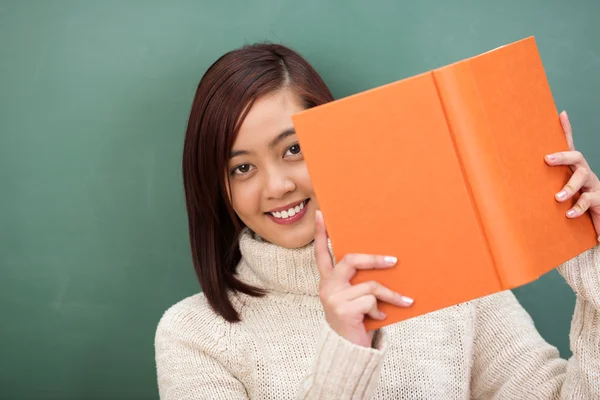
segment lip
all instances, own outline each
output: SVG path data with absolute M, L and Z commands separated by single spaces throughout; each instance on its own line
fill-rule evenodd
M 304 207 L 300 212 L 295 214 L 294 216 L 283 219 L 284 218 L 278 218 L 274 217 L 271 213 L 266 213 L 267 217 L 268 217 L 274 222 L 280 225 L 288 225 L 293 224 L 297 222 L 304 217 L 310 204 L 310 199 L 305 200 L 307 201 Z M 302 203 L 302 201 L 298 203 L 293 203 L 296 205 Z
M 269 213 L 281 211 L 287 211 L 287 210 L 296 206 L 308 200 L 309 199 L 304 199 L 278 208 L 272 209 L 266 212 L 267 213 Z

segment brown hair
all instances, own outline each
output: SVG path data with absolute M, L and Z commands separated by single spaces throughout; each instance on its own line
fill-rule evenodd
M 230 292 L 240 292 L 252 296 L 261 296 L 265 292 L 242 282 L 235 277 L 236 267 L 241 257 L 237 239 L 244 226 L 232 209 L 227 192 L 226 169 L 231 149 L 241 124 L 254 102 L 260 97 L 286 87 L 291 88 L 300 98 L 307 109 L 331 101 L 333 97 L 322 79 L 310 64 L 292 49 L 276 44 L 253 44 L 228 52 L 212 64 L 199 82 L 192 105 L 185 137 L 182 166 L 192 258 L 197 277 L 203 292 L 214 311 L 230 322 L 236 322 L 240 319 L 228 296 Z

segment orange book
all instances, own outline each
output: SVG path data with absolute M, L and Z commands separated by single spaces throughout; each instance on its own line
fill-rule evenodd
M 530 37 L 474 57 L 301 112 L 292 117 L 337 260 L 350 252 L 398 256 L 399 265 L 389 270 L 359 271 L 351 283 L 375 280 L 400 293 L 416 299 L 412 308 L 401 308 L 380 302 L 380 309 L 389 316 L 383 321 L 367 320 L 368 329 L 373 329 L 487 295 L 526 284 L 598 243 L 589 213 L 572 220 L 564 215 L 576 199 L 559 204 L 553 196 L 568 182 L 572 171 L 566 166 L 550 167 L 543 161 L 547 153 L 569 150 L 534 37 Z

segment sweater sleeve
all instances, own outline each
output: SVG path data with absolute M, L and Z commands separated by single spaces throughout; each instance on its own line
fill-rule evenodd
M 155 354 L 160 400 L 180 400 L 203 399 L 223 400 L 234 399 L 248 399 L 250 392 L 231 370 L 232 363 L 229 359 L 230 354 L 226 344 L 218 341 L 224 337 L 219 325 L 214 323 L 210 318 L 191 311 L 186 307 L 175 307 L 165 313 L 158 325 L 155 337 Z M 291 393 L 296 392 L 296 399 L 367 399 L 371 398 L 377 386 L 380 368 L 388 346 L 387 333 L 383 330 L 376 331 L 372 348 L 367 348 L 353 344 L 334 332 L 327 323 L 323 320 L 319 340 L 315 343 L 316 351 L 313 362 L 303 375 L 299 387 L 291 388 Z
M 570 345 L 573 355 L 568 361 L 561 359 L 556 348 L 545 342 L 536 329 L 531 318 L 510 291 L 479 299 L 475 329 L 474 352 L 472 375 L 472 397 L 479 399 L 600 399 L 600 246 L 596 247 L 561 265 L 559 271 L 576 293 L 577 298 L 570 334 Z
M 198 340 L 194 339 L 192 329 L 184 324 L 180 316 L 167 312 L 160 321 L 155 335 L 155 355 L 159 395 L 161 400 L 198 400 L 203 399 L 210 400 L 248 399 L 247 393 L 242 383 L 233 376 L 222 362 L 217 359 L 214 354 L 221 351 L 216 344 L 211 344 L 207 341 L 199 345 Z
M 377 387 L 382 363 L 388 347 L 388 338 L 386 330 L 379 330 L 375 333 L 372 347 L 368 348 L 354 344 L 339 335 L 324 320 L 322 327 L 315 358 L 312 369 L 302 382 L 297 395 L 298 399 L 371 399 Z

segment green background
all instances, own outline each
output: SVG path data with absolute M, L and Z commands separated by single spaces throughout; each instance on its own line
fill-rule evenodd
M 339 98 L 477 54 L 530 35 L 535 35 L 558 108 L 568 110 L 574 127 L 575 141 L 596 171 L 600 171 L 600 124 L 598 116 L 600 49 L 600 1 L 374 1 L 270 0 L 236 1 L 12 1 L 0 0 L 0 304 L 3 312 L 0 327 L 0 399 L 112 399 L 157 398 L 153 345 L 155 327 L 162 313 L 173 303 L 199 290 L 189 257 L 180 163 L 185 124 L 195 87 L 205 69 L 221 54 L 246 43 L 267 40 L 291 45 L 311 61 Z M 559 347 L 563 356 L 569 356 L 568 333 L 575 297 L 556 271 L 516 292 L 546 339 Z

